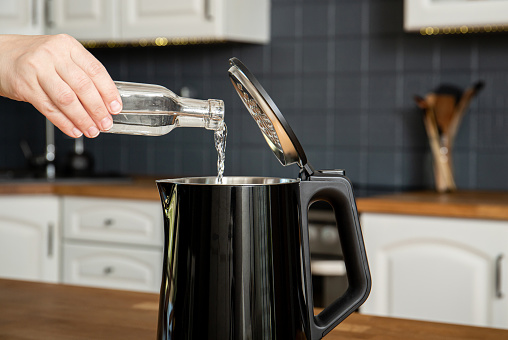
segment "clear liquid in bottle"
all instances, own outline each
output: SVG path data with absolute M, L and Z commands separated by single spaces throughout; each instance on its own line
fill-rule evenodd
M 164 87 L 156 85 L 122 82 L 115 82 L 121 96 L 123 107 L 121 112 L 113 117 L 113 127 L 107 132 L 124 134 L 157 136 L 166 134 L 178 127 L 199 127 L 211 130 L 217 130 L 223 127 L 224 115 L 224 104 L 222 100 L 211 99 L 203 100 L 181 97 Z

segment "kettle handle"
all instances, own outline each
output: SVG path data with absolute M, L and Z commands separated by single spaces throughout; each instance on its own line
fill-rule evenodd
M 306 274 L 306 290 L 309 301 L 308 310 L 312 335 L 311 340 L 320 339 L 361 306 L 370 293 L 371 281 L 367 258 L 351 183 L 345 176 L 321 177 L 312 176 L 309 180 L 300 182 L 300 189 L 302 212 L 302 221 L 304 248 L 306 252 L 305 260 Z M 333 302 L 320 313 L 314 317 L 312 293 L 312 281 L 310 269 L 310 256 L 308 236 L 308 209 L 314 201 L 327 201 L 333 208 L 335 215 L 347 273 L 348 285 L 347 291 Z

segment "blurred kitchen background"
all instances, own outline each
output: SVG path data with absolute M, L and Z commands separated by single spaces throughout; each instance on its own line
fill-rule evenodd
M 353 183 L 373 281 L 372 295 L 360 311 L 364 313 L 494 327 L 508 328 L 508 289 L 506 252 L 508 239 L 508 1 L 431 0 L 150 0 L 0 0 L 0 33 L 51 33 L 62 32 L 95 36 L 82 42 L 105 65 L 114 80 L 160 84 L 185 97 L 223 99 L 228 132 L 225 175 L 298 177 L 298 166 L 281 167 L 230 83 L 228 59 L 235 56 L 244 62 L 262 83 L 295 132 L 315 169 L 344 169 Z M 179 128 L 162 137 L 130 136 L 103 133 L 95 139 L 84 139 L 84 149 L 95 162 L 94 172 L 78 180 L 34 187 L 33 176 L 44 176 L 44 166 L 36 173 L 27 167 L 27 155 L 40 160 L 46 153 L 46 119 L 29 104 L 0 98 L 0 277 L 157 292 L 159 288 L 163 238 L 159 199 L 153 183 L 154 178 L 182 176 L 215 176 L 217 169 L 212 130 Z M 432 158 L 421 109 L 415 104 L 414 95 L 425 96 L 444 83 L 465 89 L 481 80 L 486 85 L 472 101 L 458 130 L 453 151 L 456 192 L 442 194 L 435 191 Z M 326 306 L 344 291 L 348 284 L 334 215 L 322 201 L 309 211 L 309 237 L 312 256 L 314 306 Z M 196 23 L 205 35 L 225 21 L 233 34 L 270 31 L 256 42 L 215 42 L 187 39 L 195 24 L 180 18 L 182 11 L 193 12 Z M 60 173 L 76 147 L 74 140 L 55 129 L 56 167 Z M 126 21 L 130 44 L 119 44 L 114 36 Z M 174 27 L 180 36 L 174 41 L 167 27 Z M 147 40 L 134 40 L 151 29 Z M 403 30 L 411 21 L 413 31 Z
M 265 45 L 233 43 L 140 47 L 91 48 L 91 52 L 105 65 L 114 80 L 161 84 L 180 94 L 182 89 L 195 98 L 217 98 L 225 100 L 228 131 L 225 175 L 297 176 L 297 167 L 283 168 L 273 156 L 257 127 L 232 88 L 227 74 L 228 58 L 235 56 L 244 62 L 258 78 L 277 104 L 300 140 L 311 163 L 317 168 L 344 168 L 358 190 L 377 191 L 393 191 L 433 187 L 432 163 L 421 113 L 413 101 L 413 94 L 425 95 L 442 83 L 449 83 L 465 88 L 480 79 L 486 83 L 485 89 L 472 102 L 458 133 L 454 154 L 456 182 L 459 189 L 508 189 L 508 64 L 505 59 L 508 48 L 506 33 L 427 35 L 403 32 L 403 0 L 273 0 L 271 6 L 271 42 Z M 85 140 L 85 149 L 93 155 L 96 173 L 167 176 L 215 175 L 217 155 L 213 145 L 213 133 L 202 129 L 181 128 L 163 137 L 126 136 L 102 134 L 96 139 Z M 45 118 L 30 105 L 0 98 L 0 109 L 3 121 L 0 127 L 0 169 L 24 168 L 26 162 L 19 143 L 26 139 L 34 154 L 43 154 L 45 146 Z M 56 157 L 57 167 L 74 147 L 73 140 L 56 131 Z

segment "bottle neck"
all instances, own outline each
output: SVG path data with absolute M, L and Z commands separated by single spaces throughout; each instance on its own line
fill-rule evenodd
M 177 127 L 201 127 L 210 130 L 217 130 L 221 129 L 224 123 L 224 105 L 223 101 L 214 99 L 204 100 L 200 100 L 191 98 L 179 97 L 178 102 L 180 105 L 180 109 L 177 118 Z

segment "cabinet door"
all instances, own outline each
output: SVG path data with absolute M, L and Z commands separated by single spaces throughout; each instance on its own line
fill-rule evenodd
M 75 197 L 63 197 L 63 226 L 65 239 L 93 241 L 138 245 L 163 247 L 163 223 L 161 206 L 159 202 L 151 201 L 116 199 L 84 198 Z
M 29 280 L 37 280 L 51 282 L 57 282 L 59 277 L 59 239 L 58 216 L 58 198 L 46 196 L 28 197 L 0 197 L 0 276 L 6 278 Z
M 214 36 L 217 32 L 216 20 L 214 18 L 215 5 L 218 1 L 206 0 L 124 0 L 122 3 L 121 14 L 121 35 L 124 40 L 132 40 L 144 38 L 165 37 L 183 37 L 187 38 L 198 37 L 209 37 Z
M 508 248 L 508 222 L 445 218 L 423 217 L 376 214 L 362 214 L 361 219 L 367 252 L 372 273 L 373 283 L 371 296 L 362 308 L 362 313 L 482 326 L 508 327 L 508 303 L 505 294 L 508 288 L 506 280 L 501 276 L 508 271 L 507 261 L 503 260 Z
M 158 292 L 160 288 L 162 268 L 162 249 L 156 250 L 142 250 L 129 247 L 96 246 L 73 244 L 67 244 L 64 246 L 63 277 L 64 283 L 117 289 L 121 289 L 152 292 Z
M 0 0 L 0 34 L 41 34 L 44 32 L 43 11 L 43 0 Z
M 116 0 L 49 0 L 47 8 L 47 32 L 50 34 L 64 33 L 69 34 L 77 39 L 84 40 L 107 40 L 119 38 L 118 29 L 117 14 L 115 10 Z

